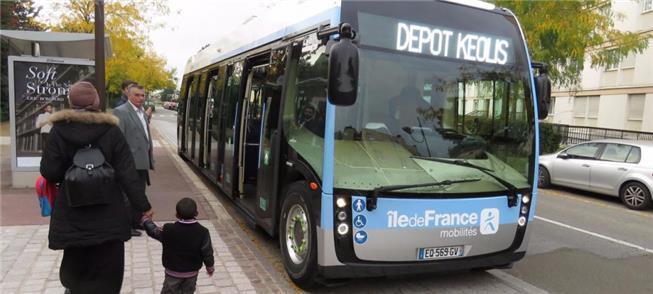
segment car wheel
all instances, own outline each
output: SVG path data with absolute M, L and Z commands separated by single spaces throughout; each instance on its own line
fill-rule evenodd
M 279 224 L 279 234 L 280 245 L 284 266 L 287 273 L 293 282 L 302 289 L 308 290 L 316 286 L 317 268 L 317 240 L 315 224 L 310 202 L 308 198 L 310 193 L 307 183 L 303 181 L 293 183 L 287 188 L 282 206 L 281 217 Z
M 642 210 L 647 208 L 651 206 L 652 201 L 650 192 L 645 185 L 638 182 L 629 182 L 622 186 L 620 193 L 620 197 L 625 206 L 631 209 L 638 210 Z
M 546 188 L 550 187 L 551 183 L 550 182 L 550 175 L 548 171 L 545 167 L 541 166 L 539 167 L 538 180 L 538 187 L 541 188 Z

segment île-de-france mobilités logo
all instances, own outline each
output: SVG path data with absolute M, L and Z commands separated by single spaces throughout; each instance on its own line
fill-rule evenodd
M 480 224 L 480 233 L 483 235 L 494 234 L 498 231 L 499 225 L 499 219 L 500 213 L 497 208 L 486 208 L 481 211 Z

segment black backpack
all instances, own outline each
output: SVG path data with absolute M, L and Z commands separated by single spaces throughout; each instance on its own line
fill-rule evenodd
M 78 207 L 107 204 L 110 202 L 110 192 L 114 189 L 108 189 L 107 185 L 115 185 L 115 172 L 111 165 L 106 162 L 101 150 L 91 145 L 86 146 L 77 150 L 73 158 L 73 163 L 65 173 L 63 182 L 65 195 L 71 207 Z

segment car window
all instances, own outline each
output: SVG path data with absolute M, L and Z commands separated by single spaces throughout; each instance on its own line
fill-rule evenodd
M 631 163 L 639 163 L 641 156 L 641 151 L 639 147 L 632 147 L 630 152 L 627 157 L 626 162 Z
M 566 153 L 573 158 L 587 158 L 592 159 L 596 158 L 597 151 L 598 151 L 601 146 L 601 144 L 597 143 L 584 143 L 586 144 L 581 144 L 567 149 Z
M 601 160 L 610 161 L 621 162 L 625 162 L 632 148 L 632 147 L 628 145 L 618 144 L 606 144 L 606 146 L 600 157 Z

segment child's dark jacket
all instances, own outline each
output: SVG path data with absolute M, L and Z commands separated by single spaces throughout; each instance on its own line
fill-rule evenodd
M 148 235 L 160 241 L 163 246 L 162 261 L 164 268 L 177 272 L 188 272 L 199 271 L 202 266 L 202 262 L 207 268 L 214 266 L 213 250 L 209 232 L 207 229 L 196 221 L 181 221 L 166 224 L 161 228 L 157 227 L 151 220 L 145 220 L 143 224 Z

